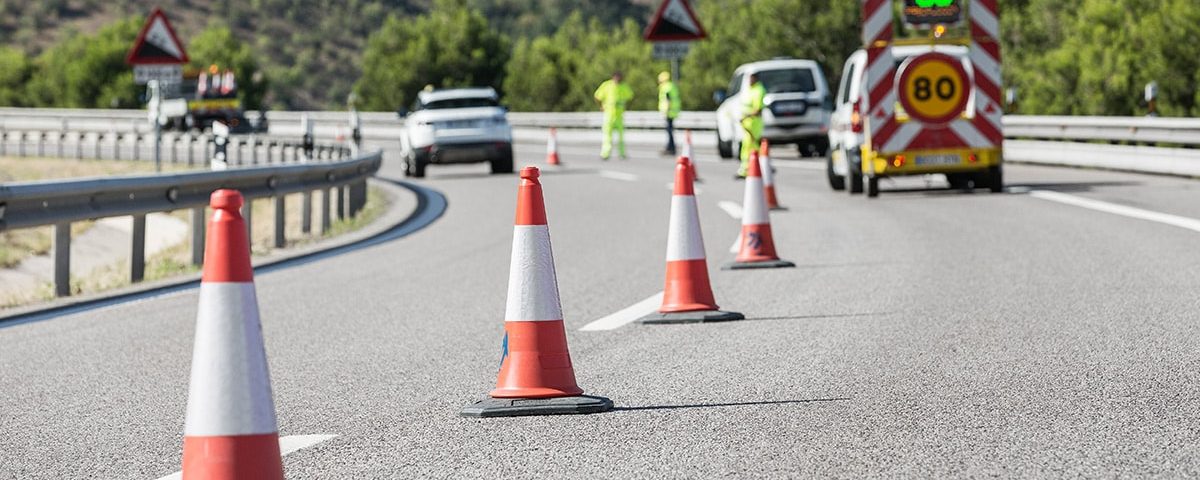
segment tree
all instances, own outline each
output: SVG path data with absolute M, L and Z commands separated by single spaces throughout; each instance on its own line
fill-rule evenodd
M 245 108 L 253 110 L 262 109 L 263 99 L 267 91 L 269 82 L 260 68 L 253 50 L 235 37 L 230 29 L 222 23 L 214 22 L 192 39 L 188 47 L 188 53 L 192 66 L 202 69 L 214 64 L 223 70 L 228 69 L 233 72 L 237 80 L 238 96 Z
M 17 49 L 9 47 L 0 47 L 0 105 L 7 106 L 24 106 L 28 104 L 25 93 L 25 84 L 29 80 L 31 72 L 31 65 L 29 60 L 23 52 Z
M 80 108 L 92 107 L 105 108 L 136 108 L 141 106 L 141 97 L 145 87 L 134 84 L 131 68 L 124 62 L 126 53 L 135 40 L 144 20 L 139 16 L 133 16 L 106 26 L 93 35 L 76 35 L 56 45 L 37 57 L 34 63 L 34 72 L 29 81 L 27 91 L 32 106 Z
M 464 0 L 437 0 L 431 13 L 404 20 L 394 15 L 388 17 L 381 29 L 370 35 L 363 58 L 363 74 L 355 86 L 361 108 L 369 110 L 392 110 L 408 105 L 425 85 L 441 87 L 490 86 L 499 89 L 503 86 L 504 68 L 510 56 L 510 43 L 507 37 L 490 29 L 486 18 L 478 11 L 466 7 Z

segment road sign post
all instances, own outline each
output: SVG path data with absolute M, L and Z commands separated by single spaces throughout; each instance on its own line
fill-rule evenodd
M 149 96 L 148 107 L 148 119 L 154 130 L 154 150 L 153 155 L 156 172 L 161 172 L 161 147 L 162 125 L 162 95 L 159 82 L 156 80 L 150 80 L 147 86 Z
M 690 5 L 684 0 L 664 0 L 642 36 L 645 40 L 654 43 L 653 58 L 657 59 L 670 60 L 672 64 L 672 77 L 678 81 L 680 75 L 679 68 L 679 61 L 689 52 L 690 42 L 705 38 L 706 34 Z

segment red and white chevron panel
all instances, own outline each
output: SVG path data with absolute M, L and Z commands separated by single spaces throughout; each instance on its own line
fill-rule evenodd
M 893 34 L 891 0 L 862 0 L 863 12 L 863 25 L 862 38 L 867 55 L 866 82 L 867 86 L 866 121 L 872 147 L 881 154 L 894 153 L 921 148 L 995 148 L 1000 146 L 1003 140 L 1001 127 L 999 22 L 997 0 L 973 0 L 968 8 L 971 38 L 968 56 L 973 69 L 974 97 L 973 115 L 941 125 L 929 125 L 912 118 L 904 122 L 898 122 L 895 116 L 896 95 L 895 64 L 891 49 Z

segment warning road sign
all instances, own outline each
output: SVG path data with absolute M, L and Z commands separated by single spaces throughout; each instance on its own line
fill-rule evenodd
M 141 30 L 132 48 L 127 55 L 126 63 L 130 65 L 143 65 L 182 64 L 187 63 L 189 59 L 184 48 L 163 12 L 156 7 L 150 15 Z
M 931 124 L 945 124 L 960 116 L 966 109 L 969 93 L 969 80 L 960 60 L 945 54 L 934 52 L 930 52 L 909 59 L 901 66 L 897 86 L 901 105 L 910 117 Z
M 693 41 L 705 38 L 706 34 L 692 9 L 686 0 L 664 0 L 644 33 L 644 39 L 651 42 L 664 41 Z

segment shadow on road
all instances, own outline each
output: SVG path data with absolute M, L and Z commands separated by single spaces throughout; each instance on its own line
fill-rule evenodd
M 834 397 L 832 398 L 802 399 L 796 400 L 782 400 L 739 402 L 696 404 L 672 405 L 632 406 L 618 406 L 613 408 L 613 411 L 666 410 L 696 408 L 728 407 L 747 406 L 778 405 L 791 404 L 800 404 L 843 401 L 852 400 L 848 397 Z
M 808 320 L 823 319 L 846 318 L 884 316 L 890 315 L 895 312 L 869 312 L 865 313 L 828 314 L 799 315 L 795 316 L 759 317 L 749 317 L 743 320 L 750 321 L 764 321 L 787 320 Z
M 1112 187 L 1141 186 L 1144 182 L 1128 181 L 1099 181 L 1095 182 L 1026 182 L 1016 183 L 1005 185 L 1009 189 L 1028 189 L 1051 190 L 1061 192 L 1086 192 L 1098 187 Z

